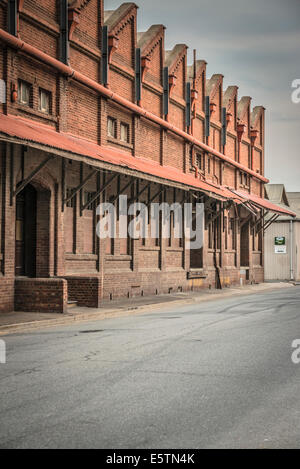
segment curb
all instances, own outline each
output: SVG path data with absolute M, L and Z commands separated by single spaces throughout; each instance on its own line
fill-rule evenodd
M 142 313 L 150 308 L 152 311 L 156 309 L 168 308 L 172 305 L 177 306 L 193 304 L 199 302 L 204 302 L 218 299 L 224 296 L 229 297 L 235 295 L 245 295 L 274 290 L 280 288 L 285 288 L 294 287 L 296 284 L 286 283 L 277 283 L 275 284 L 269 284 L 265 287 L 255 288 L 259 285 L 252 285 L 253 289 L 247 290 L 235 288 L 234 287 L 227 290 L 223 290 L 222 294 L 214 293 L 206 293 L 194 297 L 156 303 L 130 307 L 127 309 L 122 309 L 118 308 L 114 310 L 81 313 L 68 316 L 64 316 L 61 318 L 31 321 L 0 326 L 0 336 L 22 332 L 34 331 L 34 330 L 62 325 L 66 325 L 78 322 L 85 322 L 110 318 L 135 315 Z

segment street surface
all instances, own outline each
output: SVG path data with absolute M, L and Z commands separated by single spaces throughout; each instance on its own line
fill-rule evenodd
M 300 448 L 300 365 L 292 362 L 292 342 L 300 337 L 300 287 L 291 288 L 235 297 L 218 298 L 197 304 L 178 306 L 170 304 L 154 311 L 150 308 L 143 314 L 56 327 L 1 337 L 7 345 L 7 363 L 0 366 L 0 448 L 162 448 Z

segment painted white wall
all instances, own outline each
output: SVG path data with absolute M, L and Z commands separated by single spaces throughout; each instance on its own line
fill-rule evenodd
M 265 280 L 290 280 L 290 241 L 289 222 L 275 222 L 265 231 L 264 246 L 264 256 L 265 276 Z M 274 238 L 282 236 L 286 238 L 286 245 L 287 249 L 286 254 L 276 254 L 274 247 Z

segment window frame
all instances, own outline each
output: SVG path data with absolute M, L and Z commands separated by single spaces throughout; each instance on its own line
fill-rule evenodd
M 108 116 L 107 119 L 107 134 L 108 138 L 112 138 L 115 139 L 117 138 L 117 119 L 114 118 L 110 116 Z M 113 135 L 110 134 L 110 128 L 109 123 L 111 122 L 113 126 Z
M 32 107 L 32 84 L 23 79 L 19 79 L 18 82 L 18 103 L 24 106 Z M 25 101 L 22 99 L 23 95 L 23 89 L 26 88 L 27 88 L 28 92 L 28 102 L 27 100 Z
M 40 87 L 39 90 L 39 111 L 45 114 L 49 114 L 48 115 L 52 114 L 51 110 L 52 98 L 52 94 L 50 91 Z M 42 106 L 42 96 L 45 95 L 48 99 L 48 110 L 43 109 Z
M 121 122 L 120 125 L 120 141 L 123 143 L 129 144 L 130 142 L 130 126 L 129 124 L 125 122 Z M 122 139 L 122 129 L 125 129 L 123 128 L 127 129 L 127 138 L 126 140 Z

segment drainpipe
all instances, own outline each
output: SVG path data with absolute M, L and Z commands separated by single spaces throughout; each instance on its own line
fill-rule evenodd
M 293 281 L 294 279 L 294 267 L 293 250 L 293 226 L 294 228 L 293 220 L 290 220 L 290 280 Z

